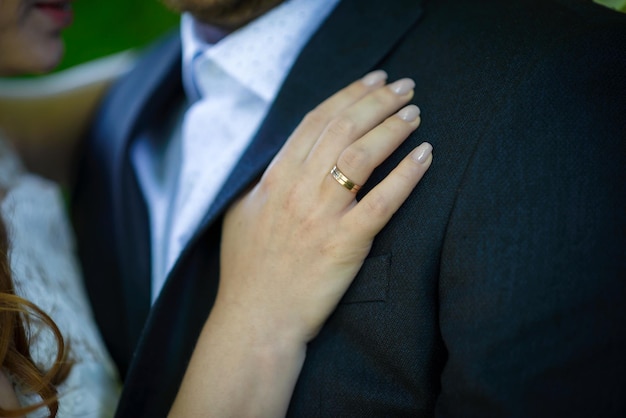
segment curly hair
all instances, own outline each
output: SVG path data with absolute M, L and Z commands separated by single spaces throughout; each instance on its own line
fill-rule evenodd
M 34 304 L 15 294 L 8 258 L 9 243 L 5 226 L 0 218 L 0 366 L 17 380 L 25 393 L 40 395 L 42 402 L 9 411 L 0 408 L 0 417 L 18 417 L 43 407 L 47 407 L 51 418 L 56 417 L 58 409 L 58 399 L 56 387 L 67 378 L 72 365 L 68 358 L 68 348 L 59 329 L 51 318 Z M 36 365 L 31 356 L 29 334 L 30 323 L 34 320 L 40 322 L 52 332 L 55 338 L 57 346 L 57 354 L 52 367 L 48 370 L 42 370 Z

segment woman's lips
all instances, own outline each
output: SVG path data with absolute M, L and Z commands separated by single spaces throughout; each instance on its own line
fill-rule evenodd
M 46 0 L 35 3 L 35 8 L 43 13 L 47 16 L 57 25 L 62 29 L 70 25 L 73 20 L 73 11 L 69 1 L 44 1 Z

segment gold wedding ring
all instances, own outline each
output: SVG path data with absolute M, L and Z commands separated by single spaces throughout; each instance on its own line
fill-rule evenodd
M 349 179 L 338 169 L 336 165 L 331 169 L 330 173 L 337 182 L 348 190 L 355 193 L 362 187 L 357 185 Z

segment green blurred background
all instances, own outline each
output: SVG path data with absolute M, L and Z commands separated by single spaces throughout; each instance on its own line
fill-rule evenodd
M 83 62 L 131 48 L 142 47 L 162 34 L 177 26 L 179 22 L 179 15 L 170 11 L 158 0 L 76 0 L 73 4 L 75 19 L 73 25 L 64 32 L 64 37 L 66 41 L 66 55 L 59 69 L 63 69 Z

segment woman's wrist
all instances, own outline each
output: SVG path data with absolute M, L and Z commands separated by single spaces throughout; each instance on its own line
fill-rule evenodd
M 309 339 L 307 336 L 310 332 L 292 316 L 280 314 L 270 308 L 265 304 L 252 301 L 246 302 L 239 300 L 223 300 L 218 296 L 209 320 L 216 329 L 221 329 L 225 337 L 236 338 L 246 344 L 250 349 L 254 349 L 254 355 L 270 363 L 273 358 L 284 359 L 288 357 L 304 357 Z

